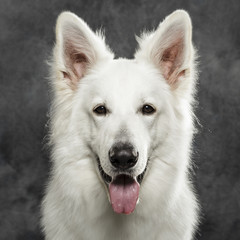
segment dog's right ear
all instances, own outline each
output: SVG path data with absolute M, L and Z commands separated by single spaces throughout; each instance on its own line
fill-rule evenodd
M 178 89 L 182 89 L 186 90 L 191 88 L 193 82 L 190 77 L 195 75 L 194 60 L 195 60 L 194 53 L 194 49 L 192 43 L 192 27 L 191 20 L 187 12 L 183 10 L 177 10 L 166 18 L 159 26 L 156 31 L 152 32 L 153 33 L 143 35 L 143 37 L 138 39 L 140 46 L 139 50 L 136 52 L 135 57 L 138 61 L 145 61 L 153 63 L 154 65 L 160 72 L 166 81 L 171 87 L 172 90 Z
M 95 34 L 82 19 L 78 18 L 75 14 L 68 12 L 64 12 L 60 14 L 57 20 L 56 29 L 56 43 L 54 51 L 54 61 L 56 65 L 57 74 L 57 78 L 63 80 L 64 83 L 73 90 L 77 88 L 79 80 L 85 76 L 90 68 L 94 66 L 98 61 L 103 60 L 112 59 L 113 55 L 109 49 L 106 45 L 103 36 L 100 34 Z

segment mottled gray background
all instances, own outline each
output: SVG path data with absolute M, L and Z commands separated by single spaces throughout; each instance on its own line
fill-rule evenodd
M 43 239 L 39 227 L 39 207 L 49 170 L 49 160 L 48 151 L 43 148 L 43 139 L 46 133 L 45 126 L 50 99 L 47 85 L 48 68 L 45 61 L 50 54 L 54 41 L 54 29 L 55 21 L 59 13 L 64 10 L 71 10 L 86 20 L 94 30 L 102 26 L 105 28 L 108 43 L 118 56 L 125 57 L 132 57 L 136 46 L 134 33 L 139 34 L 141 30 L 145 28 L 150 29 L 157 26 L 164 17 L 173 11 L 180 8 L 186 9 L 191 15 L 194 29 L 193 38 L 200 55 L 200 76 L 198 90 L 199 105 L 196 113 L 202 126 L 198 126 L 199 133 L 195 139 L 194 160 L 196 164 L 194 179 L 196 187 L 202 207 L 202 222 L 195 239 L 204 240 L 240 240 L 240 234 L 240 94 L 240 14 L 240 1 L 218 1 L 196 0 L 189 1 L 177 0 L 172 1 L 148 0 L 95 1 L 41 0 L 29 1 L 19 0 L 0 0 L 0 240 L 33 240 Z

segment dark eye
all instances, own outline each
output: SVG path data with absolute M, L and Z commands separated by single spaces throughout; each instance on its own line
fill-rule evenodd
M 141 112 L 142 110 L 142 114 L 148 115 L 152 114 L 156 111 L 155 108 L 150 105 L 146 104 L 147 105 L 143 105 Z
M 100 115 L 106 115 L 107 114 L 107 110 L 105 106 L 101 105 L 96 107 L 92 110 L 97 114 Z

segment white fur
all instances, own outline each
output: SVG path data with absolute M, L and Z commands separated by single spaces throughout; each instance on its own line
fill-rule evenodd
M 113 60 L 113 55 L 104 42 L 103 37 L 92 32 L 85 22 L 73 14 L 68 12 L 62 13 L 58 18 L 56 32 L 57 37 L 52 66 L 52 82 L 54 97 L 51 111 L 50 138 L 52 146 L 52 171 L 43 204 L 42 226 L 47 240 L 139 240 L 143 239 L 154 240 L 191 240 L 197 223 L 197 204 L 188 175 L 190 162 L 192 136 L 194 131 L 192 110 L 196 73 L 194 63 L 194 51 L 191 40 L 191 21 L 187 13 L 182 10 L 178 10 L 165 19 L 156 31 L 151 33 L 145 33 L 139 40 L 139 47 L 134 60 L 122 59 Z M 108 191 L 99 174 L 96 159 L 98 155 L 102 167 L 107 174 L 115 177 L 107 154 L 110 148 L 118 138 L 129 140 L 139 152 L 139 158 L 134 170 L 135 177 L 142 173 L 149 159 L 148 167 L 140 188 L 139 202 L 131 215 L 119 215 L 113 212 L 108 199 Z M 174 73 L 168 78 L 169 61 L 167 52 L 164 63 L 162 56 L 167 49 L 174 45 L 178 38 L 181 42 L 176 42 L 176 49 L 181 46 L 181 53 L 174 64 Z M 72 63 L 68 58 L 70 49 L 64 45 L 68 40 L 72 48 L 87 57 L 87 61 L 76 61 Z M 98 116 L 92 112 L 96 105 L 104 103 L 111 112 L 106 116 Z M 155 114 L 144 116 L 139 110 L 144 103 L 152 104 L 156 109 Z

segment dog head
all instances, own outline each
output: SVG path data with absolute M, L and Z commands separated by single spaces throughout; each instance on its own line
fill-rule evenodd
M 88 148 L 92 158 L 95 162 L 97 167 L 97 173 L 107 188 L 112 206 L 115 212 L 129 214 L 134 210 L 138 199 L 139 187 L 144 178 L 148 166 L 148 162 L 158 154 L 157 150 L 161 147 L 168 136 L 173 131 L 177 112 L 175 103 L 191 98 L 192 88 L 191 78 L 194 60 L 191 39 L 191 22 L 187 12 L 179 10 L 173 13 L 160 24 L 156 31 L 143 35 L 138 39 L 139 47 L 134 60 L 122 59 L 115 59 L 112 53 L 106 45 L 103 37 L 100 33 L 95 34 L 82 19 L 71 13 L 65 12 L 59 16 L 56 29 L 57 40 L 54 54 L 55 68 L 57 80 L 54 84 L 58 101 L 68 102 L 64 108 L 69 110 L 68 122 L 63 129 L 72 133 L 79 132 L 79 157 L 81 154 L 81 144 L 85 144 L 84 148 Z

